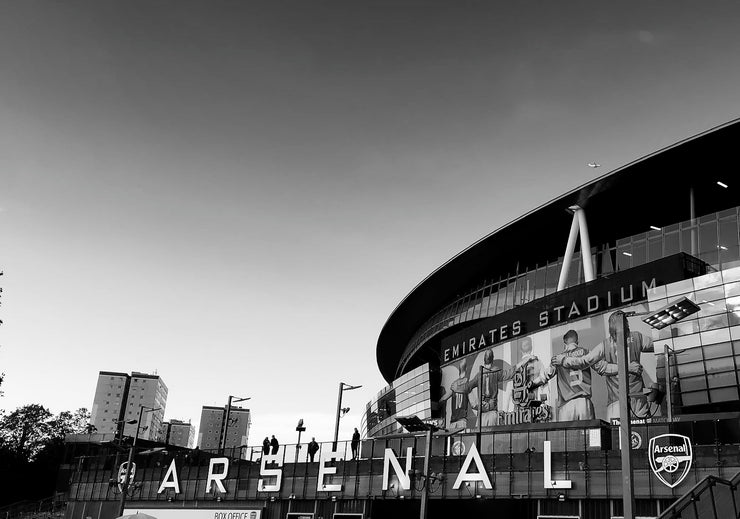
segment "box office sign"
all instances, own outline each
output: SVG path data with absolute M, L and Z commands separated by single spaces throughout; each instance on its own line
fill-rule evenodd
M 239 510 L 219 509 L 185 509 L 179 508 L 177 509 L 126 509 L 123 515 L 132 514 L 145 514 L 156 519 L 262 519 L 262 509 L 243 509 Z

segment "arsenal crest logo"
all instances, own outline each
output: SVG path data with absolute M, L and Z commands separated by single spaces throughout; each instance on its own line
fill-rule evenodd
M 128 461 L 122 462 L 119 468 L 118 479 L 118 487 L 119 491 L 123 492 L 123 486 L 125 482 L 128 463 Z M 131 485 L 134 479 L 136 471 L 136 465 L 133 461 L 131 464 L 131 468 L 129 472 L 129 485 Z
M 690 439 L 686 436 L 675 434 L 663 434 L 650 439 L 648 453 L 651 469 L 658 478 L 670 488 L 674 488 L 683 481 L 690 469 L 693 457 Z

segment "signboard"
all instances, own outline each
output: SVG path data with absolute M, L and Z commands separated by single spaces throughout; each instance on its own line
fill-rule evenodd
M 132 514 L 146 514 L 156 519 L 262 519 L 262 509 L 244 509 L 240 510 L 220 509 L 185 509 L 181 508 L 173 509 L 132 509 L 126 508 L 123 515 Z
M 540 330 L 574 321 L 647 300 L 648 289 L 702 274 L 691 270 L 697 266 L 687 263 L 685 254 L 677 254 L 643 265 L 611 274 L 607 277 L 566 289 L 500 314 L 482 320 L 442 339 L 440 349 L 441 365 L 494 345 L 513 340 Z
M 693 456 L 691 442 L 688 437 L 677 434 L 663 434 L 650 439 L 648 453 L 650 467 L 659 480 L 672 489 L 680 484 L 689 472 L 692 462 Z
M 128 460 L 120 464 L 118 475 L 118 488 L 120 492 L 123 492 L 123 487 L 126 481 L 126 476 L 128 464 Z M 131 464 L 131 468 L 128 472 L 129 480 L 129 485 L 132 484 L 135 478 L 136 470 L 136 465 L 133 461 Z
M 563 422 L 598 419 L 609 421 L 619 418 L 617 357 L 620 347 L 616 342 L 615 325 L 620 313 L 607 312 L 543 330 L 531 335 L 484 348 L 476 353 L 461 358 L 442 367 L 441 396 L 440 400 L 448 429 L 459 430 L 490 426 L 540 422 Z M 627 337 L 630 359 L 629 387 L 631 412 L 639 419 L 662 417 L 663 410 L 659 404 L 649 402 L 643 390 L 662 386 L 656 379 L 657 356 L 653 354 L 652 329 L 636 315 L 628 318 L 629 333 Z M 647 303 L 642 303 L 622 308 L 625 312 L 647 313 Z

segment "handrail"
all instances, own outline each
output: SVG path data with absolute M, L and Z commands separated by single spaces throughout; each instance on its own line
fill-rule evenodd
M 661 513 L 658 519 L 678 519 L 685 508 L 692 503 L 701 499 L 701 496 L 705 495 L 706 490 L 720 484 L 729 486 L 734 491 L 740 481 L 740 472 L 737 472 L 730 481 L 710 474 L 698 482 L 682 496 L 677 499 L 674 503 Z M 716 510 L 717 517 L 729 517 L 724 511 Z M 736 516 L 736 511 L 732 510 L 732 516 Z

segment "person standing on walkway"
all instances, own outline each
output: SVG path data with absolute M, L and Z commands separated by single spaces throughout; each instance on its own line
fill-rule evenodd
M 310 462 L 314 462 L 314 458 L 319 449 L 319 445 L 315 440 L 315 436 L 314 438 L 313 436 L 311 441 L 308 445 L 308 453 L 310 460 Z
M 353 434 L 351 443 L 352 453 L 352 458 L 353 460 L 357 458 L 359 449 L 360 441 L 360 435 L 356 427 Z
M 272 438 L 269 443 L 272 449 L 271 454 L 274 455 L 278 453 L 279 445 L 279 443 L 275 436 L 276 435 L 272 435 Z

